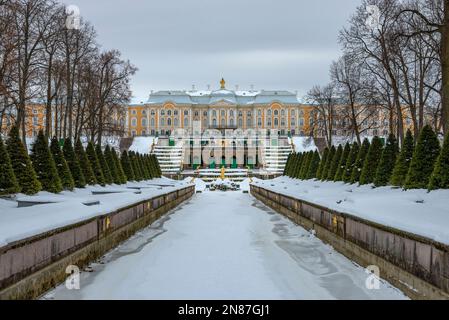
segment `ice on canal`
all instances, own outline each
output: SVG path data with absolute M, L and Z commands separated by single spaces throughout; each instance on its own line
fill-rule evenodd
M 369 290 L 366 286 L 367 274 L 364 269 L 338 253 L 305 230 L 273 211 L 251 196 L 240 192 L 206 192 L 196 195 L 189 201 L 107 254 L 97 263 L 92 264 L 81 273 L 80 290 L 68 290 L 63 284 L 45 295 L 45 299 L 246 299 L 406 299 L 402 292 L 382 280 L 378 290 Z

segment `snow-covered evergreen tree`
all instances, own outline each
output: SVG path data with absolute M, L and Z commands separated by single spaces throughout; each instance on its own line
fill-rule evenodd
M 58 173 L 63 189 L 71 191 L 75 188 L 75 183 L 73 178 L 66 160 L 65 159 L 61 147 L 57 138 L 53 137 L 51 141 L 50 148 Z
M 42 186 L 38 179 L 32 163 L 28 154 L 22 142 L 19 137 L 19 131 L 17 126 L 13 126 L 9 134 L 8 138 L 6 142 L 7 149 L 11 162 L 14 172 L 16 178 L 22 193 L 29 195 L 32 195 L 37 193 L 42 190 Z
M 20 192 L 20 188 L 14 173 L 10 158 L 2 139 L 0 135 L 0 195 L 7 195 L 16 193 Z
M 31 158 L 32 163 L 36 173 L 37 178 L 41 184 L 42 190 L 47 191 L 53 193 L 60 193 L 63 189 L 54 160 L 49 148 L 48 143 L 47 137 L 44 135 L 43 130 L 40 130 L 36 139 L 32 147 Z

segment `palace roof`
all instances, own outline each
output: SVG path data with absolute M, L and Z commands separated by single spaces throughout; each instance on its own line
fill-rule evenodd
M 235 105 L 272 104 L 270 103 L 278 102 L 282 104 L 300 104 L 296 94 L 288 91 L 267 91 L 263 90 L 259 91 L 234 91 L 223 88 L 219 90 L 213 91 L 159 91 L 151 94 L 147 103 L 149 104 L 160 105 L 171 102 L 180 105 L 212 105 L 220 103 Z

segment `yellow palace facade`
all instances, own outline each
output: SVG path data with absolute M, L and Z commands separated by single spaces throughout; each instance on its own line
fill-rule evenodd
M 175 129 L 183 129 L 192 130 L 194 123 L 200 124 L 203 131 L 209 129 L 262 129 L 277 130 L 280 135 L 309 135 L 313 117 L 313 106 L 301 104 L 298 99 L 296 94 L 288 91 L 268 91 L 264 90 L 258 91 L 252 90 L 248 91 L 228 90 L 225 82 L 222 78 L 218 91 L 160 91 L 152 93 L 146 103 L 130 105 L 128 108 L 125 131 L 130 136 L 169 136 Z

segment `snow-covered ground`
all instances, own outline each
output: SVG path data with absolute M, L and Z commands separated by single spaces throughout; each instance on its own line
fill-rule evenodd
M 68 291 L 63 284 L 46 294 L 43 299 L 241 299 L 405 299 L 404 294 L 383 281 L 379 290 L 368 290 L 365 285 L 368 274 L 364 270 L 323 243 L 312 234 L 272 211 L 250 195 L 239 192 L 207 192 L 195 196 L 172 213 L 162 218 L 115 249 L 81 273 L 81 289 Z
M 165 178 L 161 178 L 140 182 L 129 182 L 124 186 L 114 185 L 105 187 L 97 186 L 90 186 L 84 189 L 76 189 L 72 192 L 65 191 L 57 195 L 45 192 L 41 192 L 34 196 L 17 195 L 16 200 L 21 200 L 45 202 L 56 202 L 49 204 L 43 204 L 30 207 L 17 208 L 17 201 L 12 200 L 0 199 L 0 247 L 4 246 L 10 243 L 51 230 L 78 222 L 113 211 L 131 204 L 148 199 L 154 196 L 172 191 L 186 186 L 189 182 L 179 182 Z M 121 193 L 116 193 L 100 195 L 93 195 L 91 191 L 112 191 Z M 100 201 L 100 205 L 87 206 L 82 203 L 96 201 Z M 130 189 L 126 187 L 143 187 L 140 194 L 135 194 L 136 189 Z M 157 185 L 165 185 L 161 188 Z
M 411 190 L 405 191 L 389 187 L 375 188 L 368 186 L 347 185 L 342 182 L 303 181 L 284 177 L 280 177 L 273 180 L 265 181 L 256 181 L 255 184 L 282 194 L 317 204 L 342 212 L 354 215 L 374 222 L 419 235 L 444 243 L 449 245 L 449 190 L 440 190 L 429 192 L 425 190 Z

